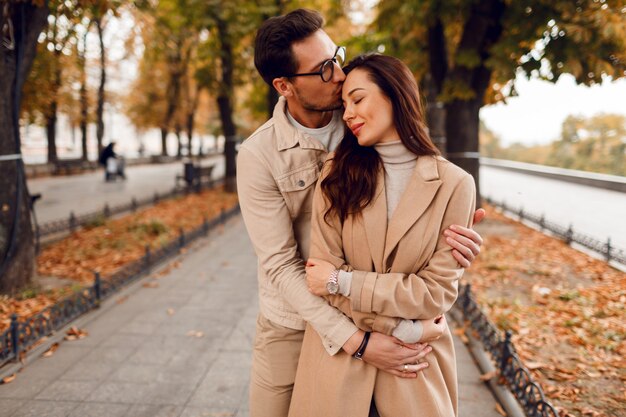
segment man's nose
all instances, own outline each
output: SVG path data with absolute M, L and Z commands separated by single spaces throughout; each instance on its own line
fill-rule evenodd
M 345 80 L 346 76 L 338 62 L 334 62 L 335 68 L 333 72 L 333 81 L 336 83 L 341 83 Z

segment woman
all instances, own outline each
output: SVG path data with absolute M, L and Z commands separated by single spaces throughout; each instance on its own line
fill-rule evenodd
M 344 120 L 349 128 L 344 139 L 325 166 L 314 197 L 312 222 L 311 255 L 307 268 L 307 280 L 312 293 L 326 297 L 329 302 L 351 317 L 360 329 L 396 334 L 398 327 L 427 332 L 428 325 L 451 308 L 457 297 L 458 280 L 463 273 L 442 233 L 451 223 L 470 226 L 475 206 L 475 189 L 472 177 L 440 156 L 428 135 L 421 110 L 418 87 L 409 69 L 399 59 L 376 54 L 357 57 L 344 70 L 347 76 L 343 86 Z M 457 415 L 457 382 L 454 350 L 449 330 L 446 325 L 442 337 L 430 342 L 433 350 L 418 364 L 400 365 L 397 372 L 420 370 L 415 378 L 401 378 L 375 368 L 344 353 L 330 357 L 324 350 L 318 335 L 310 326 L 306 330 L 290 412 L 292 417 L 368 417 L 371 403 L 382 417 L 400 417 L 414 415 L 451 417 Z M 367 348 L 367 332 L 359 352 Z M 407 326 L 407 320 L 418 320 L 415 327 Z

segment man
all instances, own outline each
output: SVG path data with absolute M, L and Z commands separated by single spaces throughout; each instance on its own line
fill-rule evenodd
M 333 355 L 342 349 L 352 356 L 359 348 L 365 334 L 347 317 L 320 298 L 309 293 L 305 280 L 305 261 L 308 256 L 312 197 L 321 167 L 329 150 L 333 150 L 343 137 L 344 127 L 341 117 L 341 89 L 345 76 L 341 69 L 346 51 L 335 44 L 322 29 L 323 20 L 317 12 L 300 9 L 268 20 L 258 30 L 255 48 L 255 64 L 262 78 L 281 95 L 272 118 L 243 143 L 239 151 L 237 177 L 240 203 L 243 217 L 258 258 L 259 301 L 260 305 L 253 358 L 250 392 L 250 412 L 253 417 L 276 417 L 287 416 L 305 325 L 308 321 L 319 334 L 329 355 Z M 396 338 L 373 332 L 362 359 L 373 366 L 401 377 L 414 377 L 424 366 L 415 364 L 422 355 L 423 345 L 402 345 Z M 455 257 L 466 267 L 479 251 L 481 240 L 479 235 L 471 230 L 459 227 L 449 232 Z M 394 369 L 406 364 L 411 372 L 402 373 Z
M 115 176 L 119 176 L 123 179 L 126 179 L 124 171 L 125 171 L 125 166 L 124 159 L 119 156 L 115 151 L 115 146 L 116 142 L 112 141 L 103 149 L 99 157 L 98 162 L 104 166 L 105 172 L 105 181 L 115 180 Z

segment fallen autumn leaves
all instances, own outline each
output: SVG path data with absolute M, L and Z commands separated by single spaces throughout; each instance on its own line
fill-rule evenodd
M 99 272 L 104 279 L 123 266 L 143 257 L 146 245 L 156 248 L 178 237 L 181 229 L 187 232 L 200 226 L 204 220 L 218 216 L 223 209 L 229 209 L 237 203 L 236 194 L 226 193 L 222 187 L 165 201 L 154 206 L 115 220 L 109 220 L 98 226 L 77 231 L 70 236 L 43 249 L 37 260 L 37 277 L 60 277 L 67 283 L 61 287 L 42 291 L 35 289 L 20 297 L 0 296 L 0 332 L 4 331 L 10 326 L 10 314 L 15 313 L 20 318 L 31 317 L 54 303 L 80 289 L 83 285 L 92 285 L 95 271 Z
M 626 359 L 626 321 L 624 315 L 626 308 L 626 274 L 614 269 L 602 261 L 596 260 L 571 248 L 561 241 L 551 238 L 507 218 L 489 207 L 487 220 L 477 227 L 485 240 L 482 252 L 465 274 L 464 281 L 470 283 L 479 303 L 489 317 L 500 329 L 512 331 L 514 344 L 520 356 L 544 389 L 551 402 L 562 410 L 562 416 L 607 416 L 626 415 Z

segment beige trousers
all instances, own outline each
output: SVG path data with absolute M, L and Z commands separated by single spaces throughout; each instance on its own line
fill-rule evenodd
M 292 329 L 273 323 L 260 313 L 257 318 L 257 323 L 253 354 L 250 389 L 250 417 L 287 417 L 295 379 L 298 362 L 305 331 Z

